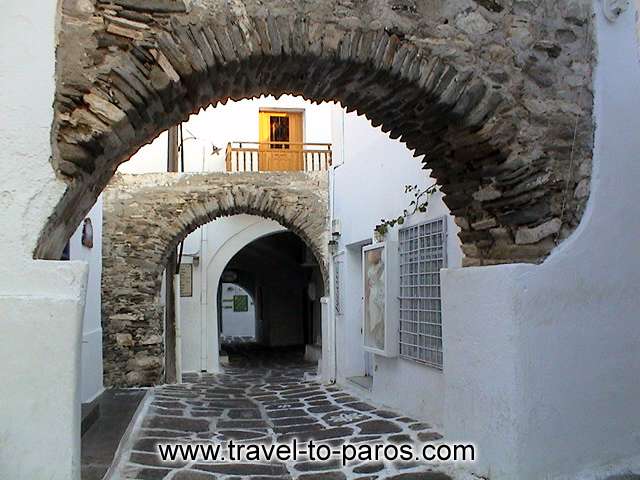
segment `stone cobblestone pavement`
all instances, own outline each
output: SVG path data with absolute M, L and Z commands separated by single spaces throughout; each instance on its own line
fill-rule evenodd
M 316 371 L 314 366 L 303 362 L 298 355 L 289 354 L 269 359 L 265 356 L 233 358 L 223 375 L 189 374 L 184 378 L 185 384 L 156 387 L 147 400 L 143 416 L 139 419 L 112 478 L 146 480 L 176 480 L 237 479 L 246 478 L 260 480 L 297 478 L 303 480 L 339 480 L 347 478 L 409 480 L 452 480 L 448 475 L 432 471 L 433 466 L 418 463 L 388 464 L 369 462 L 355 463 L 341 469 L 339 461 L 315 462 L 301 461 L 261 463 L 249 462 L 226 463 L 198 462 L 163 464 L 155 453 L 157 442 L 184 441 L 228 441 L 273 443 L 288 441 L 295 437 L 305 442 L 310 439 L 336 446 L 346 442 L 354 443 L 387 441 L 396 443 L 434 441 L 442 437 L 427 424 L 386 409 L 380 409 L 334 386 L 328 386 L 305 379 Z

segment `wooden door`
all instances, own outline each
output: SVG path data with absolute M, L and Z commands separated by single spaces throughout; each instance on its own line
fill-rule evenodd
M 303 112 L 267 111 L 260 111 L 259 118 L 259 139 L 260 143 L 259 166 L 260 171 L 300 171 L 304 169 L 302 148 L 303 136 Z

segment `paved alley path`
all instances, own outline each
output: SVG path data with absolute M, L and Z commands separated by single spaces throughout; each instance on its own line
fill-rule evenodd
M 251 478 L 258 480 L 286 478 L 338 480 L 348 478 L 410 480 L 446 480 L 451 478 L 443 474 L 430 472 L 429 466 L 416 463 L 388 465 L 372 462 L 360 462 L 341 469 L 338 460 L 318 463 L 301 460 L 282 463 L 215 463 L 198 462 L 163 464 L 156 454 L 156 443 L 176 441 L 224 442 L 230 440 L 265 443 L 286 442 L 296 437 L 303 441 L 312 439 L 335 446 L 348 442 L 356 444 L 386 440 L 395 443 L 432 441 L 442 437 L 428 425 L 392 411 L 379 409 L 335 387 L 304 380 L 305 373 L 316 372 L 313 365 L 303 363 L 299 355 L 280 355 L 277 360 L 264 356 L 235 358 L 222 375 L 189 375 L 184 380 L 189 383 L 158 387 L 147 400 L 144 414 L 137 424 L 117 467 L 115 478 L 147 480 L 198 480 Z

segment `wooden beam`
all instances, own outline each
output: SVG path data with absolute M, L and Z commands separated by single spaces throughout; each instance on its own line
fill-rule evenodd
M 175 383 L 177 379 L 176 362 L 176 313 L 174 285 L 174 275 L 176 274 L 177 256 L 174 250 L 170 255 L 167 262 L 165 273 L 165 379 L 166 383 Z M 179 163 L 178 142 L 178 127 L 171 127 L 168 131 L 167 172 L 178 172 Z
M 178 138 L 178 127 L 171 127 L 168 131 L 168 141 L 167 172 L 179 172 L 179 161 Z
M 166 296 L 165 307 L 165 379 L 166 383 L 175 383 L 177 379 L 176 362 L 176 324 L 175 320 L 176 310 L 175 305 L 174 280 L 174 276 L 176 272 L 176 256 L 175 252 L 170 255 L 166 269 L 165 277 L 166 281 L 166 287 L 165 292 Z

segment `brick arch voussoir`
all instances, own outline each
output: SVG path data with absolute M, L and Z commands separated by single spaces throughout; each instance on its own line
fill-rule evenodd
M 564 234 L 576 226 L 579 215 L 573 202 L 564 217 L 566 190 L 576 186 L 578 179 L 565 182 L 567 162 L 555 152 L 567 153 L 567 135 L 558 133 L 542 118 L 533 118 L 523 97 L 538 96 L 560 124 L 569 125 L 568 107 L 554 109 L 546 93 L 518 65 L 505 68 L 499 62 L 518 58 L 517 45 L 500 60 L 490 58 L 492 54 L 471 48 L 474 38 L 455 26 L 447 48 L 441 48 L 443 39 L 413 18 L 414 27 L 384 28 L 380 22 L 354 24 L 309 15 L 304 9 L 273 0 L 274 10 L 254 8 L 251 1 L 244 2 L 246 7 L 238 10 L 197 1 L 190 6 L 177 1 L 170 9 L 135 6 L 126 1 L 123 8 L 143 9 L 147 22 L 137 23 L 97 2 L 93 16 L 99 20 L 87 24 L 82 38 L 86 54 L 80 76 L 73 68 L 72 56 L 63 55 L 76 30 L 62 30 L 59 57 L 61 62 L 55 106 L 55 143 L 54 168 L 70 185 L 44 228 L 35 254 L 36 258 L 57 258 L 70 234 L 119 165 L 151 138 L 206 106 L 266 94 L 297 94 L 313 101 L 335 100 L 359 113 L 422 156 L 446 195 L 445 201 L 457 219 L 468 265 L 542 260 L 555 245 L 545 236 L 540 244 L 540 235 L 563 228 Z M 585 128 L 583 145 L 571 150 L 588 157 L 590 128 Z M 531 94 L 522 95 L 523 84 Z M 523 162 L 533 168 L 522 170 Z M 572 219 L 564 226 L 563 218 Z
M 303 202 L 292 209 L 285 206 L 273 195 L 274 191 L 267 189 L 245 188 L 235 185 L 230 189 L 225 189 L 221 200 L 212 205 L 210 201 L 212 197 L 207 194 L 191 199 L 180 215 L 173 215 L 171 208 L 165 209 L 167 224 L 154 236 L 141 237 L 141 241 L 130 245 L 129 256 L 139 253 L 146 259 L 147 264 L 155 267 L 148 273 L 154 278 L 157 291 L 153 295 L 158 295 L 161 282 L 161 277 L 170 254 L 187 236 L 198 228 L 218 218 L 244 214 L 253 215 L 274 220 L 297 235 L 308 245 L 317 261 L 323 276 L 324 284 L 328 286 L 328 263 L 326 241 L 325 237 L 318 237 L 317 232 L 327 231 L 326 214 L 318 204 L 317 198 L 301 196 Z M 141 253 L 149 248 L 150 244 L 161 245 L 155 248 L 156 254 L 150 257 Z M 268 202 L 264 202 L 265 198 L 270 198 Z
M 219 173 L 185 175 L 167 174 L 141 176 L 118 176 L 109 187 L 105 196 L 103 267 L 103 325 L 105 360 L 105 384 L 110 385 L 154 384 L 162 379 L 162 357 L 164 353 L 162 339 L 162 313 L 160 294 L 163 274 L 169 255 L 188 234 L 217 218 L 242 214 L 251 214 L 274 220 L 298 235 L 309 247 L 318 261 L 326 290 L 327 286 L 328 197 L 326 173 L 246 174 L 230 175 Z
M 418 99 L 438 106 L 429 111 L 448 116 L 462 97 L 465 84 L 457 81 L 457 70 L 419 48 L 410 41 L 383 30 L 342 29 L 330 24 L 309 25 L 301 16 L 285 22 L 278 18 L 230 18 L 223 22 L 206 19 L 195 26 L 189 23 L 189 17 L 174 16 L 166 28 L 152 34 L 143 41 L 130 40 L 131 48 L 112 60 L 103 81 L 96 81 L 74 106 L 70 116 L 57 116 L 59 154 L 56 166 L 63 175 L 72 179 L 66 196 L 71 202 L 80 193 L 85 194 L 82 183 L 105 184 L 116 165 L 151 137 L 206 105 L 266 93 L 297 93 L 314 100 L 337 100 L 372 118 L 378 118 L 394 138 L 405 137 L 413 139 L 410 146 L 420 149 L 419 139 L 427 135 L 425 115 L 412 115 Z M 43 236 L 37 256 L 47 256 L 56 235 Z M 462 100 L 458 117 L 480 104 L 480 99 Z M 257 73 L 256 85 L 248 85 L 246 72 L 254 68 Z M 80 216 L 67 208 L 64 214 L 55 215 L 52 220 Z M 377 87 L 384 96 L 367 97 L 366 92 Z M 464 120 L 454 122 L 463 129 Z

